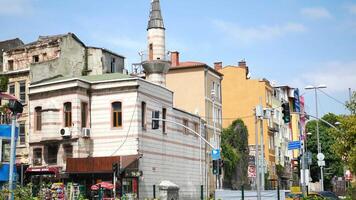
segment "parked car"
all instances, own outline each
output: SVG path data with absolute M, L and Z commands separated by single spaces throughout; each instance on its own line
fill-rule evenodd
M 336 194 L 330 191 L 322 191 L 317 193 L 320 194 L 320 195 L 328 200 L 340 200 Z

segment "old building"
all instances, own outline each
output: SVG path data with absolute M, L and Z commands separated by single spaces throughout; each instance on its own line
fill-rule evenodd
M 4 41 L 0 41 L 0 72 L 4 71 L 3 70 L 3 53 L 13 48 L 15 48 L 24 44 L 19 38 L 15 38 L 15 39 L 6 40 Z
M 129 184 L 127 188 L 133 188 L 126 193 L 139 193 L 141 198 L 153 196 L 152 185 L 157 185 L 164 180 L 168 180 L 180 186 L 180 194 L 182 199 L 197 199 L 200 193 L 202 162 L 204 162 L 202 153 L 204 148 L 199 144 L 200 138 L 181 126 L 167 122 L 161 122 L 158 130 L 152 129 L 151 124 L 152 111 L 159 111 L 159 117 L 185 125 L 200 133 L 200 118 L 195 115 L 182 111 L 173 107 L 173 93 L 165 88 L 145 80 L 115 73 L 106 75 L 86 76 L 74 78 L 60 78 L 30 86 L 30 131 L 31 135 L 30 140 L 31 167 L 27 171 L 28 175 L 39 172 L 46 173 L 54 173 L 59 176 L 68 177 L 88 187 L 100 180 L 105 181 L 112 181 L 112 162 L 120 162 L 123 169 L 134 170 L 144 175 L 137 177 L 132 177 L 123 175 L 122 184 Z M 93 161 L 101 163 L 96 166 Z
M 221 82 L 223 78 L 222 74 L 213 68 L 204 63 L 191 61 L 181 62 L 179 58 L 179 52 L 171 52 L 171 58 L 172 66 L 168 72 L 167 77 L 167 87 L 174 92 L 174 105 L 185 110 L 196 114 L 202 117 L 207 122 L 206 126 L 207 130 L 207 140 L 216 145 L 216 147 L 220 146 L 220 136 L 222 128 L 222 109 L 221 86 Z M 209 178 L 206 181 L 209 186 L 207 193 L 213 193 L 215 190 L 217 182 L 215 177 L 212 173 L 212 169 L 208 169 L 206 172 Z M 212 166 L 211 156 L 207 160 L 207 165 Z M 211 147 L 207 147 L 207 152 L 211 151 Z M 217 66 L 222 63 L 216 63 Z
M 228 127 L 234 119 L 241 118 L 244 122 L 248 129 L 249 136 L 248 141 L 251 156 L 255 156 L 255 124 L 254 109 L 258 104 L 262 104 L 263 108 L 272 108 L 272 104 L 273 88 L 268 80 L 264 79 L 250 79 L 249 69 L 245 61 L 241 61 L 237 66 L 226 66 L 218 71 L 224 75 L 222 83 L 222 90 L 226 92 L 222 93 L 223 117 L 227 119 L 223 121 L 223 127 Z M 264 166 L 268 169 L 269 175 L 269 179 L 276 179 L 276 169 L 275 148 L 274 141 L 276 130 L 271 118 L 267 120 L 263 120 L 263 134 Z M 260 133 L 260 129 L 258 127 L 258 133 Z
M 25 164 L 29 163 L 28 154 L 28 134 L 31 123 L 28 119 L 29 110 L 28 105 L 28 86 L 32 83 L 37 83 L 59 77 L 69 77 L 80 76 L 84 74 L 92 74 L 90 75 L 119 72 L 123 72 L 124 66 L 124 57 L 103 48 L 87 47 L 73 32 L 68 34 L 45 36 L 40 36 L 37 41 L 25 44 L 16 40 L 17 47 L 9 49 L 3 53 L 3 59 L 2 74 L 9 78 L 8 93 L 17 97 L 24 106 L 24 111 L 18 120 L 19 128 L 19 138 L 17 146 L 17 164 Z

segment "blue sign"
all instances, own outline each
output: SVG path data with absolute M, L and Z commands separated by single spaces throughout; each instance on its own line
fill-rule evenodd
M 9 179 L 10 164 L 9 166 L 10 157 L 11 151 L 10 153 L 11 147 L 11 126 L 9 125 L 0 125 L 0 147 L 2 151 L 0 151 L 1 153 L 2 162 L 0 168 L 0 184 L 1 186 L 1 182 L 7 182 Z M 15 142 L 16 142 L 18 135 L 18 129 L 16 126 L 15 133 Z M 15 176 L 16 170 L 16 166 L 14 166 L 14 181 L 16 176 L 16 174 Z M 15 162 L 15 157 L 14 159 L 14 164 Z
M 291 141 L 293 142 L 289 142 L 288 145 L 288 150 L 300 149 L 301 147 L 301 141 Z
M 213 149 L 211 153 L 212 156 L 212 160 L 217 160 L 221 159 L 220 150 L 218 149 Z
M 300 112 L 300 104 L 299 95 L 299 91 L 300 90 L 296 89 L 294 91 L 294 111 L 296 112 Z

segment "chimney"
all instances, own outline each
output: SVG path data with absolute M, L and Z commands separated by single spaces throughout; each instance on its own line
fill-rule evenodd
M 214 69 L 218 71 L 222 69 L 222 62 L 215 62 L 214 65 Z
M 246 61 L 244 60 L 242 60 L 238 62 L 238 66 L 241 67 L 246 67 Z
M 179 66 L 179 53 L 178 51 L 174 51 L 172 52 L 171 53 L 171 65 L 172 67 Z

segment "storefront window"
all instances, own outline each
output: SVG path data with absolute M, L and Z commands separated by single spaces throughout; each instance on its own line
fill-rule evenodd
M 1 162 L 10 162 L 10 141 L 8 140 L 2 140 L 1 145 L 2 143 L 1 148 Z
M 137 197 L 138 185 L 137 178 L 123 178 L 122 181 L 122 190 L 124 195 L 128 197 L 138 198 Z

